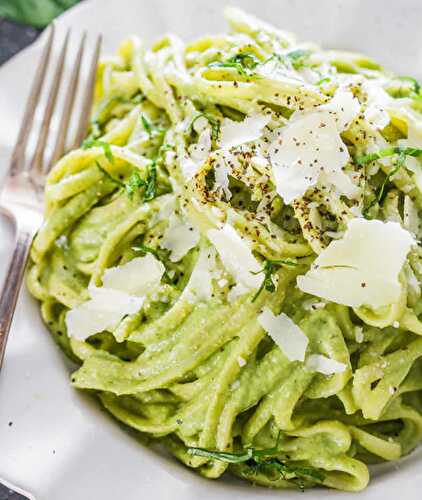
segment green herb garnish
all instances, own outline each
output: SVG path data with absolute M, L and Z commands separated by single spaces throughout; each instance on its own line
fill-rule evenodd
M 165 131 L 163 128 L 155 126 L 142 114 L 140 118 L 141 120 L 142 125 L 149 137 L 151 139 L 156 136 L 163 135 Z
M 314 85 L 320 86 L 325 83 L 327 83 L 331 81 L 331 78 L 329 77 L 325 77 L 321 79 Z
M 355 158 L 355 161 L 357 164 L 362 166 L 373 161 L 392 156 L 397 155 L 417 157 L 422 156 L 422 149 L 409 147 L 393 147 L 389 148 L 386 148 L 379 151 L 378 152 L 360 156 Z
M 203 112 L 194 117 L 189 127 L 190 131 L 194 131 L 193 127 L 196 121 L 201 117 L 203 117 L 207 119 L 211 127 L 211 139 L 215 141 L 218 139 L 220 132 L 220 126 L 221 128 L 220 122 L 212 117 L 208 114 L 204 112 Z
M 252 448 L 248 448 L 238 453 L 234 453 L 213 451 L 202 448 L 189 447 L 186 452 L 190 455 L 208 458 L 232 464 L 245 464 L 251 468 L 254 472 L 264 469 L 274 470 L 280 474 L 282 479 L 291 480 L 292 478 L 287 479 L 287 476 L 293 475 L 300 480 L 310 480 L 320 482 L 324 481 L 325 475 L 320 471 L 315 468 L 292 465 L 286 463 L 274 457 L 282 452 L 276 448 L 257 450 Z M 299 482 L 299 487 L 304 488 L 303 482 Z
M 406 154 L 400 153 L 396 165 L 386 176 L 374 199 L 370 204 L 370 205 L 363 210 L 363 216 L 368 219 L 369 217 L 369 210 L 377 204 L 381 205 L 381 204 L 385 197 L 386 193 L 385 188 L 390 179 L 399 171 L 404 164 L 406 158 Z
M 300 69 L 306 65 L 306 62 L 312 52 L 308 50 L 298 49 L 287 53 L 286 56 L 291 62 L 292 66 L 297 70 Z
M 144 201 L 149 201 L 153 199 L 157 196 L 157 167 L 155 159 L 148 167 L 148 171 L 146 179 L 144 198 Z
M 98 161 L 95 161 L 96 165 L 101 172 L 110 180 L 117 184 L 121 187 L 125 189 L 126 187 L 126 185 L 120 180 L 115 178 L 105 169 L 100 165 Z
M 260 61 L 253 53 L 249 53 L 243 52 L 245 53 L 239 53 L 228 60 L 228 62 L 233 63 L 237 63 L 241 64 L 244 68 L 247 68 L 251 70 L 256 68 L 260 63 Z
M 92 137 L 89 137 L 83 141 L 82 146 L 83 149 L 89 149 L 93 147 L 100 147 L 103 149 L 105 156 L 110 163 L 114 163 L 114 158 L 112 153 L 110 144 L 104 141 L 96 139 Z
M 126 192 L 131 199 L 135 193 L 136 192 L 141 188 L 146 186 L 146 183 L 144 179 L 142 179 L 138 171 L 134 171 L 128 181 L 125 185 L 125 188 Z
M 258 76 L 253 70 L 260 64 L 260 62 L 253 53 L 239 53 L 225 61 L 218 61 L 210 63 L 207 67 L 216 68 L 229 68 L 234 69 L 242 76 L 249 78 Z
M 264 289 L 272 293 L 274 293 L 276 289 L 276 286 L 273 280 L 273 275 L 281 266 L 293 267 L 297 265 L 297 261 L 293 259 L 287 259 L 273 260 L 266 260 L 264 266 L 261 270 L 257 272 L 251 273 L 255 275 L 262 273 L 264 274 L 264 278 L 259 289 L 252 299 L 254 303 Z
M 407 81 L 413 84 L 413 92 L 417 95 L 419 95 L 421 89 L 421 85 L 420 84 L 415 78 L 408 76 L 402 76 L 398 77 L 398 80 Z
M 145 189 L 143 197 L 143 201 L 150 201 L 157 196 L 157 171 L 156 162 L 152 161 L 148 168 L 146 179 L 143 179 L 140 175 L 138 171 L 134 171 L 126 184 L 124 185 L 126 192 L 131 199 L 135 193 L 142 188 Z
M 150 123 L 144 115 L 141 115 L 141 122 L 145 131 L 146 131 L 150 138 L 152 137 L 153 131 L 151 123 Z

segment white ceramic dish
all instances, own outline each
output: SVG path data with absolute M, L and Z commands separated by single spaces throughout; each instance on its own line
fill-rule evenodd
M 152 498 L 162 500 L 217 499 L 228 500 L 240 497 L 246 499 L 305 498 L 298 492 L 281 492 L 256 488 L 228 479 L 224 481 L 209 481 L 198 477 L 169 458 L 161 456 L 141 445 L 106 415 L 88 398 L 70 388 L 68 380 L 71 367 L 53 343 L 39 317 L 37 305 L 24 290 L 21 295 L 6 355 L 6 361 L 0 377 L 0 477 L 32 493 L 37 500 L 111 500 L 120 497 L 130 500 Z M 395 2 L 388 0 L 317 0 L 237 0 L 236 4 L 283 28 L 328 47 L 351 49 L 368 53 L 397 72 L 422 77 L 422 37 L 420 29 L 422 18 L 422 3 L 418 0 Z M 100 31 L 104 34 L 105 52 L 111 52 L 122 38 L 134 32 L 150 40 L 164 32 L 172 31 L 186 39 L 208 32 L 223 31 L 224 27 L 221 11 L 226 2 L 222 0 L 149 0 L 96 0 L 85 2 L 57 20 L 58 33 L 62 34 L 69 25 L 79 32 L 86 28 L 91 34 Z M 38 42 L 0 69 L 0 172 L 4 173 L 41 47 Z M 420 500 L 422 488 L 422 447 L 414 453 L 397 464 L 376 468 L 369 489 L 357 495 L 323 490 L 313 490 L 304 495 L 315 500 L 329 499 L 390 500 L 401 498 L 407 500 Z M 3 274 L 12 239 L 12 229 L 0 220 L 0 279 Z

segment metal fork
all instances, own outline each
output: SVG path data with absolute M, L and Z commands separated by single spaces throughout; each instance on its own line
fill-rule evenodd
M 65 153 L 70 120 L 75 107 L 75 99 L 80 78 L 80 71 L 86 44 L 86 34 L 82 36 L 73 65 L 72 73 L 66 88 L 63 108 L 51 160 L 50 162 L 45 161 L 45 151 L 49 134 L 51 120 L 56 106 L 69 44 L 70 32 L 68 31 L 62 45 L 51 83 L 35 150 L 29 168 L 25 168 L 25 153 L 36 109 L 39 105 L 41 92 L 46 83 L 46 75 L 55 36 L 55 28 L 53 23 L 50 30 L 32 86 L 12 156 L 10 166 L 4 186 L 0 194 L 0 210 L 14 223 L 16 238 L 15 248 L 7 272 L 3 288 L 0 294 L 0 369 L 3 360 L 7 340 L 33 237 L 42 223 L 43 191 L 46 176 L 55 162 Z M 82 106 L 78 119 L 78 124 L 72 148 L 79 147 L 87 132 L 93 95 L 97 67 L 101 46 L 101 36 L 97 37 L 93 54 L 90 59 L 88 78 L 82 99 Z

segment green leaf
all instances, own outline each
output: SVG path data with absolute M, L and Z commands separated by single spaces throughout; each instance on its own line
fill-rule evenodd
M 321 79 L 314 85 L 320 86 L 331 81 L 331 78 L 329 77 L 325 77 Z
M 145 187 L 146 186 L 146 182 L 142 179 L 138 171 L 134 171 L 128 181 L 125 185 L 125 188 L 126 192 L 130 198 L 132 198 L 136 191 L 140 189 L 141 187 Z
M 402 76 L 398 77 L 398 79 L 403 81 L 407 81 L 413 84 L 413 90 L 415 94 L 419 94 L 421 89 L 421 85 L 420 84 L 415 78 L 408 76 Z
M 103 148 L 103 149 L 105 156 L 110 163 L 114 163 L 114 158 L 112 153 L 110 144 L 104 141 L 99 140 L 92 137 L 89 137 L 83 141 L 82 146 L 83 149 L 89 149 L 93 147 L 99 147 Z
M 284 479 L 286 475 L 292 475 L 301 480 L 311 480 L 319 482 L 324 481 L 325 476 L 320 470 L 309 467 L 300 466 L 287 463 L 273 457 L 282 453 L 282 451 L 274 448 L 259 450 L 248 448 L 236 453 L 222 452 L 209 450 L 202 448 L 191 447 L 186 450 L 189 455 L 202 457 L 220 461 L 232 464 L 239 464 L 244 463 L 256 472 L 262 469 L 271 469 L 277 471 Z M 298 485 L 303 488 L 302 482 Z
M 31 25 L 39 28 L 43 28 L 48 24 L 56 17 L 69 8 L 76 4 L 80 0 L 1 0 L 0 5 L 0 16 L 25 24 Z
M 312 51 L 300 49 L 296 49 L 286 54 L 287 58 L 291 61 L 292 64 L 295 69 L 299 69 L 305 66 L 309 57 Z
M 211 139 L 215 141 L 218 139 L 220 132 L 221 125 L 219 121 L 208 114 L 204 112 L 203 112 L 194 117 L 191 123 L 189 128 L 191 132 L 194 130 L 193 127 L 196 121 L 201 117 L 203 117 L 207 119 L 211 127 Z
M 162 135 L 166 132 L 163 128 L 155 126 L 144 116 L 146 115 L 141 115 L 141 117 L 140 117 L 142 125 L 144 129 L 147 133 L 150 139 L 151 139 L 155 136 L 160 135 Z
M 264 289 L 273 294 L 276 290 L 276 286 L 273 280 L 273 275 L 279 267 L 285 266 L 289 267 L 293 267 L 297 265 L 297 260 L 286 258 L 288 259 L 272 260 L 266 260 L 264 266 L 260 271 L 251 273 L 255 275 L 263 273 L 264 277 L 260 287 L 252 299 L 252 302 L 255 302 L 261 293 Z
M 416 157 L 422 156 L 422 149 L 409 147 L 393 147 L 389 148 L 386 148 L 374 153 L 369 154 L 360 156 L 355 158 L 355 162 L 359 165 L 362 166 L 366 164 L 383 158 L 390 157 L 396 155 L 400 155 Z
M 401 153 L 398 158 L 396 165 L 386 176 L 374 199 L 370 204 L 370 205 L 363 210 L 363 215 L 366 219 L 370 218 L 369 213 L 372 207 L 378 203 L 380 206 L 385 196 L 385 189 L 386 185 L 391 178 L 399 171 L 404 164 L 406 156 L 405 154 Z
M 153 199 L 157 196 L 157 168 L 156 163 L 154 160 L 148 168 L 148 172 L 146 180 L 146 187 L 144 197 L 144 201 L 149 201 Z
M 106 170 L 96 161 L 96 165 L 101 172 L 109 179 L 120 186 L 121 187 L 126 188 L 126 186 L 123 182 L 118 179 L 115 178 Z
M 251 53 L 239 53 L 234 56 L 230 58 L 226 61 L 218 61 L 210 63 L 207 67 L 214 68 L 230 68 L 234 69 L 242 76 L 249 78 L 258 76 L 253 70 L 260 64 L 259 58 L 258 60 L 255 55 Z

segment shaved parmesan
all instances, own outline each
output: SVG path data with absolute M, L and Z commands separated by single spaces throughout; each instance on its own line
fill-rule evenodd
M 340 90 L 334 96 L 328 103 L 321 106 L 317 109 L 327 111 L 333 115 L 339 132 L 347 129 L 352 121 L 360 111 L 360 104 L 358 99 L 354 98 L 352 93 L 348 91 Z
M 229 188 L 229 179 L 228 177 L 232 171 L 233 167 L 237 167 L 239 163 L 236 157 L 227 151 L 216 151 L 215 156 L 216 160 L 213 165 L 214 166 L 215 182 L 213 189 L 213 192 L 220 192 L 225 196 L 227 200 L 231 200 L 232 194 Z
M 144 303 L 145 295 L 158 285 L 165 270 L 164 265 L 150 254 L 144 257 L 136 258 L 125 264 L 107 269 L 103 276 L 103 287 L 88 287 L 91 299 L 68 312 L 65 320 L 69 336 L 83 340 L 94 334 L 99 333 L 105 330 L 113 331 L 125 316 L 139 311 Z
M 314 262 L 311 269 L 304 275 L 297 278 L 298 287 L 302 291 L 336 303 L 352 307 L 367 306 L 374 308 L 390 305 L 397 302 L 402 291 L 402 286 L 399 281 L 399 274 L 403 267 L 408 253 L 415 242 L 410 233 L 394 222 L 383 222 L 376 220 L 353 219 L 349 224 L 343 238 L 332 242 L 321 253 Z
M 382 129 L 386 127 L 390 121 L 389 113 L 385 110 L 392 104 L 393 100 L 389 94 L 381 87 L 380 83 L 374 82 L 366 79 L 362 85 L 362 89 L 367 95 L 367 105 L 364 114 L 365 119 L 376 129 Z
M 340 132 L 346 128 L 354 117 L 359 111 L 359 103 L 350 92 L 339 91 L 329 103 L 321 106 L 315 111 L 305 115 L 299 114 L 280 130 L 280 137 L 273 142 L 269 149 L 277 191 L 286 204 L 304 195 L 309 187 L 314 185 L 319 181 L 335 185 L 339 191 L 349 197 L 353 197 L 357 194 L 358 189 L 342 169 L 349 160 L 349 153 L 340 136 Z
M 290 361 L 304 361 L 307 347 L 309 342 L 307 337 L 303 331 L 285 314 L 283 313 L 277 316 L 267 307 L 265 307 L 262 313 L 257 317 L 260 324 Z
M 188 252 L 198 244 L 200 237 L 199 231 L 191 225 L 186 222 L 179 216 L 172 214 L 169 219 L 169 224 L 160 243 L 160 247 L 170 251 L 170 260 L 173 262 L 177 262 L 183 258 Z
M 255 114 L 246 117 L 243 121 L 239 122 L 225 118 L 222 125 L 218 143 L 221 149 L 229 149 L 260 138 L 265 127 L 271 119 L 270 116 L 262 114 Z
M 344 364 L 335 360 L 319 354 L 312 354 L 307 358 L 306 363 L 306 367 L 311 371 L 316 371 L 325 375 L 330 375 L 338 373 L 343 373 L 347 369 L 347 365 Z
M 135 313 L 141 309 L 144 301 L 144 297 L 135 297 L 121 291 L 104 288 L 90 288 L 91 299 L 71 310 L 66 315 L 66 320 L 67 332 L 69 336 L 80 340 L 84 340 L 90 336 L 105 330 L 111 330 L 115 329 L 124 316 Z
M 414 235 L 417 235 L 419 231 L 419 216 L 417 208 L 409 196 L 404 196 L 403 217 L 403 223 L 404 227 Z
M 243 286 L 243 292 L 260 287 L 262 277 L 254 273 L 259 273 L 262 267 L 253 255 L 248 243 L 240 237 L 240 236 L 231 225 L 226 223 L 222 229 L 213 229 L 208 231 L 207 235 L 212 244 L 214 245 L 227 272 L 231 274 L 237 283 Z
M 192 179 L 201 168 L 208 158 L 211 150 L 211 128 L 208 126 L 199 133 L 198 142 L 189 146 L 189 155 L 185 156 L 181 163 L 181 167 L 184 177 L 188 180 Z
M 165 266 L 151 254 L 148 254 L 144 257 L 139 257 L 134 259 L 123 265 L 107 269 L 104 273 L 103 282 L 103 287 L 122 291 L 132 295 L 142 295 L 146 294 L 154 287 L 158 285 L 165 271 Z
M 212 299 L 213 287 L 212 281 L 213 277 L 212 273 L 215 266 L 215 250 L 211 248 L 201 250 L 187 285 L 183 291 L 181 298 L 192 304 L 199 302 L 206 302 Z

